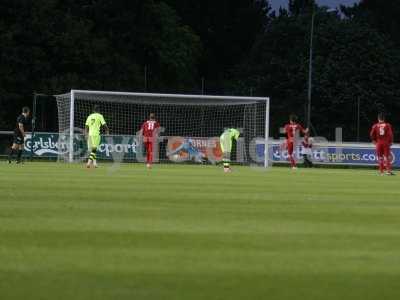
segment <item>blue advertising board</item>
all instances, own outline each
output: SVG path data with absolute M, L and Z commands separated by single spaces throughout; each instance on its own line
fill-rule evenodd
M 314 163 L 324 164 L 358 166 L 369 166 L 377 164 L 377 158 L 374 145 L 373 144 L 369 145 L 363 144 L 358 145 L 354 144 L 348 144 L 350 145 L 343 144 L 339 145 L 329 144 L 325 146 L 314 146 L 311 157 Z M 279 142 L 272 142 L 269 147 L 269 155 L 272 162 L 279 163 L 288 162 L 288 155 L 287 150 L 283 150 Z M 396 147 L 392 147 L 392 162 L 394 167 L 400 167 L 400 148 Z M 260 158 L 264 158 L 264 144 L 257 144 L 257 154 Z M 300 146 L 296 148 L 295 157 L 300 163 L 302 161 L 301 148 Z

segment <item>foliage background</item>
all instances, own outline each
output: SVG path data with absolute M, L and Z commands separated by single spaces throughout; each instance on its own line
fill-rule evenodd
M 289 113 L 296 112 L 304 121 L 307 92 L 309 37 L 313 0 L 290 0 L 289 9 L 272 12 L 268 0 L 162 0 L 16 0 L 12 1 L 0 0 L 0 130 L 13 129 L 15 116 L 23 105 L 30 104 L 33 91 L 51 94 L 61 93 L 71 89 L 87 89 L 190 93 L 201 93 L 204 79 L 206 94 L 224 94 L 270 96 L 272 101 L 272 135 L 278 137 L 278 128 L 285 122 Z M 332 138 L 336 126 L 343 126 L 345 140 L 356 140 L 357 100 L 361 102 L 361 140 L 368 140 L 368 130 L 378 110 L 385 110 L 392 124 L 398 123 L 400 91 L 400 44 L 399 25 L 400 2 L 395 0 L 364 0 L 352 7 L 343 7 L 335 13 L 328 13 L 325 7 L 316 7 L 316 19 L 312 119 L 315 134 Z M 39 127 L 50 130 L 56 126 L 55 108 L 43 103 L 39 108 Z M 147 73 L 147 86 L 144 79 L 145 69 Z

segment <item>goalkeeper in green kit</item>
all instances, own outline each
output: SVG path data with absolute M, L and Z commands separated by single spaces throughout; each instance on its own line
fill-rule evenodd
M 103 126 L 108 136 L 109 132 L 109 129 L 104 119 L 103 115 L 99 113 L 99 108 L 96 104 L 93 108 L 93 113 L 89 115 L 86 121 L 85 126 L 85 134 L 87 138 L 88 150 L 91 151 L 88 160 L 86 167 L 89 168 L 92 166 L 97 167 L 97 162 L 96 153 L 101 141 L 100 131 Z
M 239 137 L 240 133 L 239 130 L 232 128 L 228 128 L 230 129 L 226 129 L 220 137 L 220 141 L 221 149 L 223 153 L 223 160 L 224 172 L 229 173 L 227 172 L 231 172 L 230 164 L 231 158 L 231 153 L 233 140 L 237 141 Z

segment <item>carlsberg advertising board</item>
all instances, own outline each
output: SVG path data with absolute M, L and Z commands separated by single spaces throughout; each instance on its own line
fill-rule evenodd
M 31 155 L 32 148 L 33 146 L 33 157 L 52 158 L 56 158 L 60 155 L 65 155 L 68 151 L 68 144 L 67 140 L 62 138 L 58 133 L 35 133 L 34 140 L 32 143 L 31 134 L 26 136 L 24 148 L 24 155 L 27 156 Z M 124 159 L 132 160 L 136 159 L 137 147 L 137 142 L 134 136 L 120 136 L 114 136 L 102 137 L 101 143 L 98 149 L 97 155 L 99 159 L 112 159 L 113 154 L 122 155 Z M 87 146 L 86 141 L 83 135 L 77 135 L 76 133 L 74 141 L 75 152 L 77 148 L 83 157 L 87 154 Z

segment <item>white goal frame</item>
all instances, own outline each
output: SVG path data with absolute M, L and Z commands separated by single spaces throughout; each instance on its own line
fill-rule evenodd
M 71 164 L 74 160 L 73 154 L 74 142 L 74 134 L 75 111 L 74 107 L 76 94 L 93 94 L 107 96 L 107 95 L 114 96 L 152 97 L 154 98 L 173 99 L 188 99 L 208 101 L 214 102 L 219 101 L 223 102 L 228 100 L 232 103 L 242 104 L 246 104 L 246 102 L 265 102 L 265 118 L 264 155 L 264 166 L 266 169 L 269 165 L 269 151 L 270 109 L 270 97 L 253 97 L 231 96 L 196 95 L 192 94 L 169 94 L 147 93 L 121 92 L 88 90 L 76 90 L 72 89 L 70 92 L 70 106 L 69 150 L 68 160 Z M 201 105 L 202 103 L 197 104 Z

